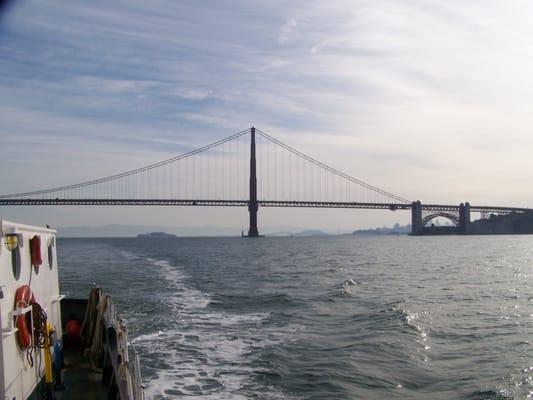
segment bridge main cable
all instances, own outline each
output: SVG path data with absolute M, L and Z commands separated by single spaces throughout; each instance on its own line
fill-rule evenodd
M 34 191 L 17 193 L 4 195 L 0 195 L 0 199 L 8 199 L 45 194 L 80 188 L 106 182 L 125 177 L 140 173 L 159 167 L 193 156 L 236 139 L 250 132 L 250 127 L 248 129 L 238 132 L 230 136 L 207 145 L 177 156 L 139 168 L 101 178 L 91 180 L 75 184 Z
M 391 193 L 360 180 L 338 170 L 315 159 L 297 150 L 262 131 L 256 128 L 256 132 L 263 137 L 273 143 L 281 147 L 295 155 L 306 160 L 307 161 L 336 175 L 359 185 L 384 196 L 395 200 L 401 203 L 410 204 L 411 201 Z

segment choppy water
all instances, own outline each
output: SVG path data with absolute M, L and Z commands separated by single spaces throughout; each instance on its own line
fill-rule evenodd
M 230 238 L 146 240 L 140 239 L 59 239 L 62 290 L 72 296 L 86 296 L 93 281 L 112 294 L 128 322 L 131 342 L 141 355 L 149 398 L 246 399 L 500 399 L 529 398 L 533 388 L 533 236 L 451 237 L 349 237 L 234 239 Z

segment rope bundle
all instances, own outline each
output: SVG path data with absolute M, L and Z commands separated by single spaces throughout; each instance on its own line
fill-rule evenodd
M 33 352 L 37 349 L 42 349 L 46 348 L 47 322 L 47 315 L 43 308 L 36 302 L 31 302 L 33 319 L 31 326 L 33 327 L 33 344 L 27 350 L 26 354 L 27 360 L 31 367 L 34 365 L 33 360 Z

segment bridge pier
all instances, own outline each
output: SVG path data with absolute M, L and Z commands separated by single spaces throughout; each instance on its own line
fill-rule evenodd
M 257 216 L 258 206 L 256 202 L 255 207 L 251 202 L 248 207 L 249 213 L 249 224 L 248 237 L 258 237 L 259 235 L 257 224 Z
M 248 204 L 249 218 L 249 224 L 248 237 L 258 237 L 259 235 L 257 224 L 257 214 L 258 210 L 257 191 L 256 164 L 256 157 L 255 134 L 255 127 L 251 127 L 251 131 L 250 154 L 250 169 L 249 192 L 249 200 Z
M 419 235 L 421 234 L 423 229 L 422 214 L 422 203 L 418 200 L 414 202 L 413 202 L 411 206 L 411 213 L 412 218 L 411 227 L 412 225 L 411 235 Z
M 464 234 L 468 234 L 470 230 L 470 206 L 469 202 L 465 202 L 467 203 L 461 203 L 459 206 L 459 224 L 458 229 L 459 233 Z

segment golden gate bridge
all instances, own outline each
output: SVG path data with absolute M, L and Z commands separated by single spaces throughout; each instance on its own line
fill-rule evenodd
M 419 201 L 412 201 L 379 188 L 323 163 L 297 150 L 259 129 L 252 127 L 210 144 L 171 158 L 136 169 L 113 175 L 69 185 L 18 193 L 0 195 L 0 206 L 84 205 L 99 206 L 194 206 L 247 207 L 249 212 L 249 222 L 248 237 L 259 237 L 257 218 L 259 207 L 290 207 L 407 210 L 411 210 L 412 234 L 418 234 L 428 222 L 437 217 L 447 218 L 458 228 L 458 232 L 466 232 L 471 212 L 478 212 L 483 215 L 533 211 L 533 209 L 516 207 L 471 205 L 467 202 L 458 205 L 442 204 L 423 204 Z

